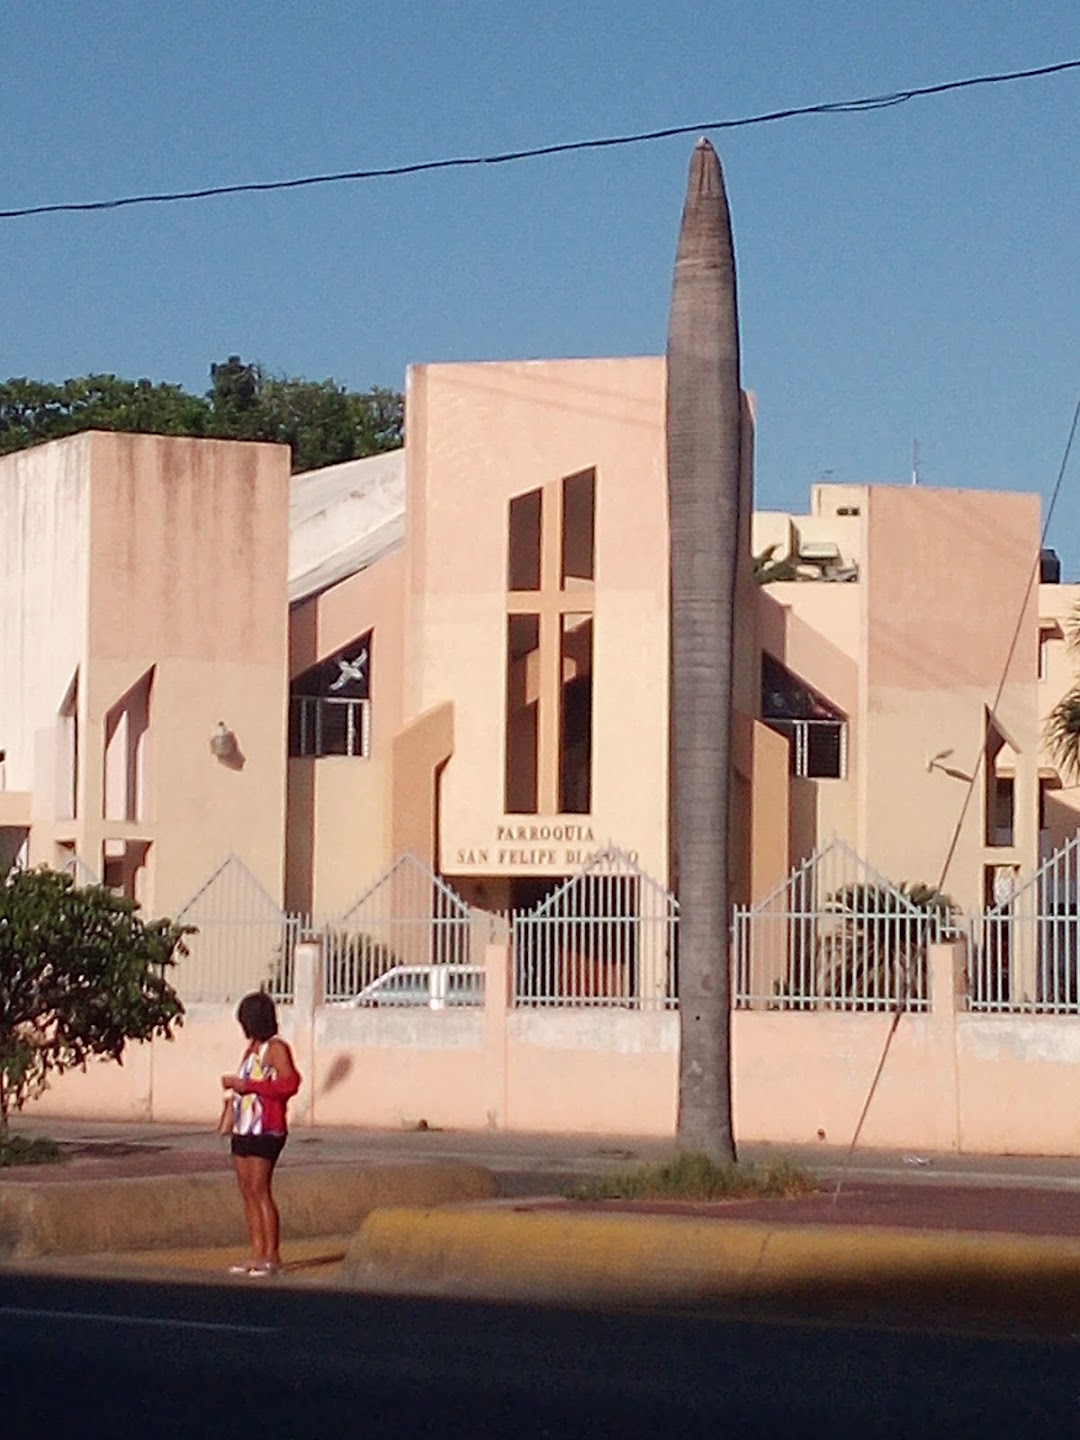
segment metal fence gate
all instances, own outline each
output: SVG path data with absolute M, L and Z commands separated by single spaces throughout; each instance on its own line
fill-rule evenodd
M 1000 900 L 975 919 L 972 928 L 972 954 L 969 966 L 969 1005 L 975 1011 L 1080 1014 L 1080 834 L 1073 836 L 1043 862 L 1026 883 L 1016 886 L 1005 883 Z
M 513 977 L 512 992 L 514 1006 L 621 1006 L 645 1009 L 668 1008 L 677 1005 L 677 948 L 678 902 L 665 888 L 640 869 L 623 851 L 607 848 L 532 911 L 514 914 L 511 925 Z
M 364 992 L 391 969 L 443 965 L 465 966 L 470 962 L 471 909 L 465 901 L 434 871 L 409 852 L 396 859 L 343 913 L 322 928 L 324 997 L 329 1003 L 365 1002 Z
M 766 898 L 753 907 L 735 907 L 733 919 L 734 1004 L 740 1008 L 867 1011 L 928 1009 L 927 961 L 927 945 L 957 932 L 954 915 L 947 905 L 919 904 L 906 889 L 884 878 L 839 838 L 815 852 Z
M 282 910 L 239 857 L 231 854 L 213 871 L 176 915 L 177 923 L 194 926 L 196 932 L 186 937 L 187 956 L 180 958 L 171 981 L 185 1002 L 224 1002 L 238 999 L 248 992 L 263 988 L 277 1001 L 293 1000 L 293 962 L 295 942 L 305 930 L 305 917 Z

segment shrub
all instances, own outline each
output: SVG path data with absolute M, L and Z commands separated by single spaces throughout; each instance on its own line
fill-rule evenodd
M 710 1201 L 724 1199 L 765 1198 L 789 1198 L 814 1192 L 819 1188 L 815 1177 L 787 1157 L 779 1157 L 760 1166 L 716 1160 L 701 1152 L 681 1151 L 669 1162 L 641 1165 L 587 1181 L 573 1191 L 573 1198 L 588 1200 L 619 1199 L 646 1200 L 674 1199 Z

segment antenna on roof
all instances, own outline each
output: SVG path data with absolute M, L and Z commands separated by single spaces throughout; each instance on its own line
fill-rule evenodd
M 912 439 L 912 446 L 911 475 L 911 484 L 914 486 L 920 484 L 920 473 L 921 457 L 920 444 L 918 439 Z

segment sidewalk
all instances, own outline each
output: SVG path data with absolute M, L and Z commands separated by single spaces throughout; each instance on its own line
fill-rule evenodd
M 665 1160 L 675 1152 L 674 1141 L 643 1137 L 392 1129 L 294 1128 L 280 1162 L 281 1167 L 352 1164 L 391 1160 L 468 1162 L 488 1167 L 498 1176 L 504 1196 L 557 1195 L 577 1180 L 640 1163 Z M 13 1134 L 50 1136 L 64 1147 L 68 1162 L 59 1166 L 14 1167 L 0 1171 L 0 1183 L 59 1183 L 65 1181 L 216 1172 L 229 1169 L 228 1142 L 201 1126 L 58 1119 L 23 1115 L 12 1119 Z M 858 1149 L 851 1155 L 840 1146 L 763 1146 L 750 1143 L 740 1146 L 740 1158 L 753 1162 L 784 1154 L 833 1185 L 843 1175 L 842 1195 L 858 1184 L 883 1182 L 901 1187 L 952 1187 L 1072 1192 L 1080 1199 L 1080 1160 L 1070 1157 L 1010 1157 Z

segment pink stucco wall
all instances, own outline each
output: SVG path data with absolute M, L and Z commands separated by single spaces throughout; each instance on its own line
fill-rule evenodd
M 506 952 L 496 946 L 487 948 L 490 1002 L 486 1011 L 365 1012 L 331 1007 L 282 1007 L 282 1033 L 293 1042 L 306 1083 L 294 1107 L 294 1123 L 398 1127 L 419 1123 L 449 1128 L 673 1136 L 676 1116 L 678 1020 L 676 1013 L 593 1010 L 508 1010 L 497 994 L 498 977 L 505 974 Z M 900 1019 L 859 1138 L 863 1146 L 979 1153 L 1080 1154 L 1075 1116 L 1080 1106 L 1080 1020 L 1057 1017 L 981 1016 L 956 1010 L 963 953 L 944 945 L 932 951 L 934 1010 Z M 850 1144 L 883 1052 L 892 1016 L 743 1010 L 733 1016 L 736 1133 L 741 1141 L 841 1146 Z M 219 1110 L 218 1076 L 235 1067 L 241 1042 L 231 1006 L 194 1006 L 175 1042 L 133 1047 L 123 1067 L 100 1065 L 62 1077 L 33 1108 L 34 1114 L 214 1124 Z

